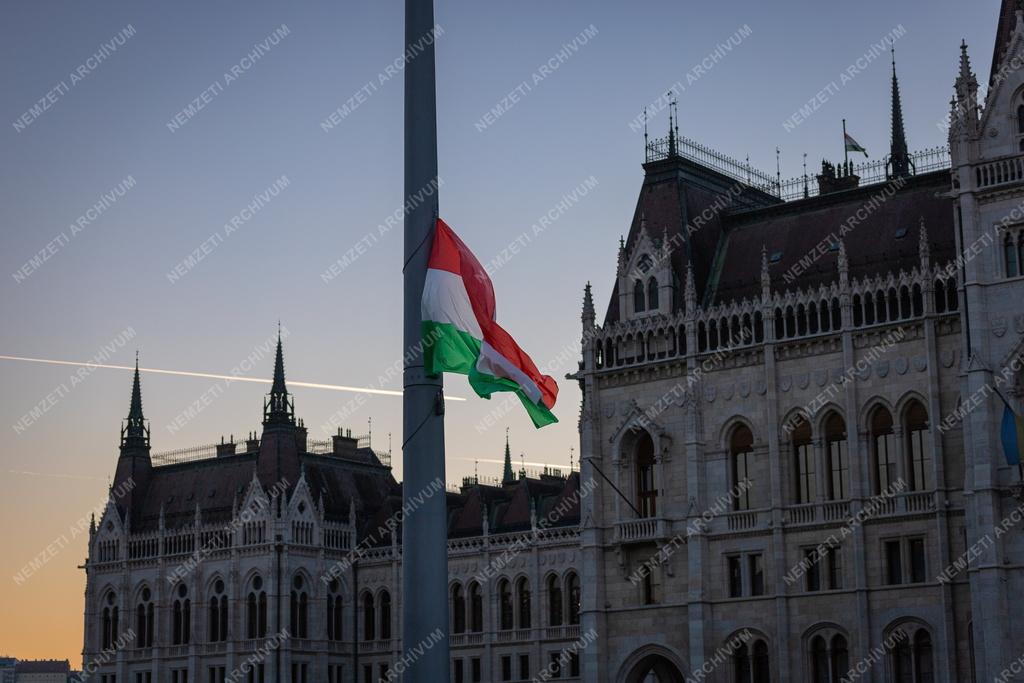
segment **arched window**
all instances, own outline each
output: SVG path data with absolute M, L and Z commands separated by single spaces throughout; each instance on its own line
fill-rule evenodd
M 222 642 L 227 640 L 228 610 L 228 603 L 223 580 L 218 578 L 213 584 L 208 605 L 208 641 L 213 642 Z
M 342 640 L 343 634 L 343 602 L 340 587 L 340 582 L 336 579 L 332 579 L 328 586 L 327 605 L 327 639 L 333 641 L 338 641 Z
M 267 598 L 261 577 L 257 575 L 251 580 L 251 586 L 246 599 L 246 637 L 251 639 L 267 637 Z
M 634 284 L 633 296 L 634 308 L 634 312 L 638 313 L 645 311 L 645 296 L 644 285 L 641 280 L 636 280 Z
M 139 601 L 136 608 L 136 629 L 137 635 L 136 642 L 139 647 L 151 647 L 153 642 L 154 610 L 151 592 L 148 587 L 144 587 L 140 593 Z
M 514 626 L 513 601 L 511 586 L 508 579 L 502 579 L 499 585 L 499 625 L 501 630 L 512 630 Z
M 1013 233 L 1007 232 L 1004 237 L 1004 257 L 1006 273 L 1007 277 L 1015 277 L 1021 274 L 1021 270 L 1018 251 L 1015 241 Z
M 829 674 L 829 654 L 825 639 L 821 636 L 817 636 L 812 639 L 811 646 L 812 683 L 832 683 Z
M 925 628 L 917 628 L 912 635 L 906 630 L 902 629 L 893 633 L 891 637 L 896 644 L 892 651 L 894 683 L 934 683 L 935 679 L 932 638 Z
M 885 407 L 878 407 L 872 412 L 870 420 L 871 447 L 875 473 L 874 494 L 879 495 L 893 484 L 897 479 L 895 437 L 893 431 L 893 421 L 891 413 Z
M 767 644 L 764 640 L 758 639 L 750 646 L 745 642 L 737 648 L 733 657 L 735 683 L 770 683 L 770 662 Z
M 374 599 L 370 592 L 365 592 L 362 597 L 363 617 L 363 640 L 368 641 L 374 640 L 376 636 L 376 619 Z
M 451 609 L 452 633 L 457 634 L 461 634 L 465 632 L 466 628 L 466 602 L 464 593 L 461 584 L 456 583 L 452 586 L 451 593 Z
M 517 582 L 516 589 L 518 620 L 518 628 L 523 629 L 531 628 L 531 594 L 528 580 L 522 576 Z
M 847 642 L 844 636 L 837 634 L 832 638 L 831 645 L 831 654 L 830 661 L 832 673 L 832 681 L 837 682 L 846 679 L 849 672 L 849 651 Z
M 655 464 L 653 440 L 647 430 L 640 430 L 635 446 L 637 505 L 642 517 L 654 517 L 657 513 L 657 490 L 655 482 Z
M 566 592 L 568 600 L 568 624 L 577 625 L 580 623 L 580 614 L 581 596 L 580 585 L 578 575 L 574 572 L 570 572 L 566 579 Z
M 659 309 L 659 291 L 658 284 L 655 278 L 651 277 L 648 281 L 647 286 L 647 309 L 654 311 Z
M 173 616 L 172 621 L 172 644 L 176 645 L 187 644 L 190 642 L 191 627 L 191 602 L 188 596 L 187 586 L 183 583 L 179 583 L 175 591 L 176 595 L 173 602 L 172 609 Z
M 829 499 L 834 500 L 843 500 L 849 498 L 849 464 L 845 423 L 841 416 L 833 412 L 827 419 L 825 423 L 825 436 L 829 470 Z
M 104 605 L 102 610 L 101 642 L 103 651 L 113 648 L 119 633 L 119 610 L 114 592 L 108 592 L 104 600 Z
M 922 405 L 915 401 L 907 408 L 905 430 L 907 441 L 907 452 L 909 459 L 910 489 L 917 491 L 926 491 L 934 488 L 933 475 L 933 457 L 931 440 L 928 428 L 928 420 L 927 413 Z
M 470 584 L 469 589 L 470 615 L 470 631 L 478 633 L 483 631 L 483 599 L 480 585 L 475 581 Z
M 813 452 L 811 429 L 809 423 L 801 416 L 792 437 L 796 477 L 796 503 L 805 504 L 814 502 L 816 498 L 816 475 L 815 460 Z
M 308 595 L 302 575 L 296 575 L 293 580 L 293 585 L 290 595 L 289 612 L 290 616 L 291 636 L 298 638 L 308 638 Z
M 733 481 L 735 491 L 734 506 L 736 510 L 747 510 L 751 508 L 753 482 L 753 437 L 749 429 L 744 425 L 739 425 L 734 429 L 730 441 L 730 447 Z
M 547 582 L 548 604 L 548 626 L 561 626 L 563 623 L 563 603 L 561 585 L 558 576 L 553 574 L 548 576 Z
M 385 590 L 380 595 L 380 638 L 384 640 L 391 638 L 391 604 L 390 593 Z

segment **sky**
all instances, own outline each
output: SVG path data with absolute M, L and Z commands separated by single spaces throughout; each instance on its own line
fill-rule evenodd
M 86 2 L 49 0 L 8 4 L 0 30 L 0 351 L 0 557 L 0 655 L 81 661 L 84 521 L 103 505 L 130 396 L 130 371 L 7 360 L 7 356 L 131 366 L 138 350 L 143 368 L 269 379 L 279 320 L 282 326 L 288 380 L 400 391 L 401 321 L 401 222 L 403 194 L 403 2 Z M 942 145 L 961 39 L 967 39 L 980 81 L 988 79 L 998 0 L 863 0 L 853 12 L 825 11 L 813 0 L 726 3 L 442 0 L 436 5 L 440 212 L 485 264 L 491 264 L 500 322 L 560 385 L 556 424 L 538 431 L 513 399 L 477 400 L 462 376 L 446 379 L 450 401 L 446 416 L 448 482 L 473 474 L 498 475 L 507 427 L 516 465 L 567 467 L 578 442 L 579 388 L 563 378 L 576 367 L 583 285 L 591 280 L 600 315 L 613 285 L 618 239 L 628 228 L 642 178 L 643 134 L 630 124 L 648 106 L 652 136 L 666 133 L 668 115 L 659 98 L 675 87 L 681 134 L 774 174 L 778 146 L 783 178 L 799 176 L 804 152 L 812 165 L 842 158 L 842 122 L 875 159 L 889 150 L 890 59 L 877 45 L 888 37 L 895 45 L 910 149 Z M 208 443 L 259 428 L 265 384 L 146 372 L 141 386 L 155 453 Z M 400 441 L 401 397 L 292 386 L 296 410 L 316 439 L 340 426 L 371 435 L 378 450 Z

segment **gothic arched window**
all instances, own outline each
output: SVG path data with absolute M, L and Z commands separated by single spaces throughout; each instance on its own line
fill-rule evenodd
M 563 623 L 563 603 L 561 585 L 557 575 L 552 574 L 548 576 L 547 582 L 548 604 L 548 626 L 561 626 Z
M 828 491 L 830 500 L 843 500 L 849 497 L 849 462 L 847 446 L 847 437 L 844 420 L 841 416 L 834 412 L 829 415 L 825 423 L 825 437 L 828 460 L 829 474 Z
M 457 634 L 465 633 L 466 627 L 466 603 L 465 596 L 461 584 L 456 583 L 452 586 L 451 593 L 451 609 L 452 633 Z
M 391 602 L 390 593 L 385 590 L 380 595 L 380 639 L 391 639 Z
M 933 474 L 933 455 L 930 434 L 928 430 L 928 416 L 923 406 L 915 400 L 906 410 L 905 428 L 910 479 L 909 486 L 911 490 L 924 491 L 934 489 Z
M 104 605 L 102 609 L 101 641 L 102 649 L 107 650 L 113 648 L 119 632 L 119 627 L 118 623 L 119 617 L 116 597 L 113 592 L 108 592 L 104 600 Z
M 566 591 L 568 603 L 568 623 L 574 625 L 580 624 L 580 617 L 581 595 L 579 577 L 575 572 L 571 572 L 567 575 L 566 582 Z
M 292 637 L 303 638 L 308 638 L 308 595 L 302 575 L 296 574 L 293 580 L 293 586 L 290 595 L 289 609 L 291 632 Z
M 478 633 L 483 631 L 483 599 L 480 584 L 474 581 L 469 585 L 470 630 L 473 632 Z
M 870 420 L 871 448 L 875 473 L 874 494 L 879 495 L 895 482 L 897 476 L 896 465 L 896 449 L 892 415 L 885 407 L 878 407 L 872 412 Z
M 342 639 L 343 629 L 343 602 L 340 590 L 340 584 L 337 579 L 333 579 L 328 585 L 327 606 L 327 639 L 333 641 L 338 641 Z
M 258 574 L 251 581 L 251 586 L 246 598 L 246 637 L 252 639 L 266 637 L 267 629 L 267 598 L 262 579 Z
M 645 302 L 645 290 L 643 282 L 640 280 L 636 280 L 634 284 L 633 292 L 634 312 L 638 313 L 642 312 L 646 309 Z
M 659 293 L 658 284 L 655 278 L 651 277 L 648 281 L 647 286 L 647 308 L 652 311 L 659 309 Z
M 220 642 L 227 641 L 228 605 L 224 582 L 218 578 L 213 584 L 208 604 L 208 642 Z
M 531 627 L 531 595 L 528 578 L 522 577 L 517 582 L 516 589 L 518 620 L 518 628 L 523 629 L 527 629 Z
M 754 484 L 753 477 L 753 439 L 751 431 L 744 425 L 739 425 L 733 431 L 730 441 L 730 451 L 733 486 L 735 490 L 734 506 L 736 510 L 747 510 L 751 508 L 751 490 Z
M 373 595 L 369 592 L 365 592 L 362 599 L 363 607 L 363 639 L 367 641 L 375 640 L 376 632 L 375 605 Z
M 925 628 L 917 628 L 912 636 L 905 630 L 896 631 L 891 637 L 896 643 L 892 651 L 892 660 L 895 683 L 934 683 L 935 679 L 933 646 L 931 636 Z
M 151 647 L 153 642 L 154 608 L 151 592 L 148 587 L 144 587 L 140 593 L 139 601 L 136 608 L 136 627 L 137 637 L 136 641 L 139 647 Z
M 641 430 L 635 446 L 636 482 L 638 508 L 642 517 L 654 517 L 657 513 L 657 490 L 655 482 L 655 464 L 653 440 L 647 430 Z
M 512 630 L 514 626 L 513 601 L 511 586 L 508 579 L 502 579 L 499 585 L 499 626 L 501 630 Z
M 735 683 L 770 683 L 770 662 L 767 644 L 763 640 L 759 639 L 754 642 L 752 647 L 748 647 L 747 643 L 742 643 L 733 656 L 734 674 Z
M 809 423 L 801 415 L 798 425 L 794 430 L 792 438 L 796 477 L 796 503 L 805 504 L 814 502 L 816 498 L 816 472 L 812 441 L 812 436 Z
M 188 596 L 187 586 L 183 583 L 179 583 L 176 589 L 176 596 L 173 602 L 172 609 L 172 644 L 176 645 L 187 644 L 190 642 L 191 625 L 191 602 Z

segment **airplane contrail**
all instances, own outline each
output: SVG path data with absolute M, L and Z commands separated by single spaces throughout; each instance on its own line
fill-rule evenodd
M 196 372 L 139 367 L 139 371 L 149 373 L 225 380 L 271 384 L 271 379 L 238 376 Z M 403 396 L 402 391 L 297 381 L 289 380 L 288 384 L 292 386 L 347 392 L 393 396 Z M 135 370 L 134 366 L 102 364 L 91 362 L 81 362 L 2 355 L 0 355 L 0 360 L 8 360 L 48 364 L 123 370 Z M 466 401 L 463 397 L 446 395 L 445 400 L 450 401 Z

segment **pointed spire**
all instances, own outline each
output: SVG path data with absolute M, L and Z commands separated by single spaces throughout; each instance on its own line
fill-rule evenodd
M 515 477 L 512 466 L 509 439 L 509 429 L 506 427 L 506 442 L 504 454 L 504 467 L 502 483 L 506 485 L 515 481 Z
M 919 256 L 921 263 L 923 272 L 927 273 L 930 269 L 930 249 L 927 230 L 924 218 L 922 215 L 920 219 L 919 236 Z
M 677 157 L 677 146 L 675 120 L 673 113 L 673 111 L 676 107 L 674 96 L 669 105 L 669 129 L 669 149 L 668 154 L 669 158 Z
M 596 314 L 592 294 L 591 283 L 588 281 L 585 286 L 583 301 L 582 319 L 585 329 L 594 325 L 596 320 Z
M 955 129 L 959 134 L 976 135 L 979 120 L 978 109 L 978 83 L 972 69 L 966 41 L 962 41 L 959 73 L 955 85 L 957 98 L 956 115 L 956 120 L 951 123 L 951 136 Z
M 695 314 L 696 302 L 696 294 L 694 278 L 692 264 L 687 263 L 686 277 L 684 291 L 684 298 L 687 316 Z
M 264 425 L 274 424 L 283 425 L 295 425 L 293 404 L 286 388 L 283 355 L 283 348 L 280 323 L 279 324 L 274 372 L 271 391 L 265 403 L 264 412 Z
M 136 360 L 129 414 L 122 429 L 122 435 L 121 446 L 122 450 L 128 448 L 149 448 L 149 430 L 145 422 L 142 405 L 141 392 L 141 384 L 139 366 L 138 352 L 136 352 Z
M 763 242 L 762 246 L 761 259 L 761 276 L 762 298 L 765 301 L 770 298 L 771 292 L 771 279 L 769 271 L 769 263 L 766 245 Z
M 910 162 L 903 117 L 901 98 L 895 63 L 895 48 L 892 46 L 892 82 L 891 105 L 891 145 L 889 165 L 889 178 L 896 178 L 908 177 L 913 162 Z

